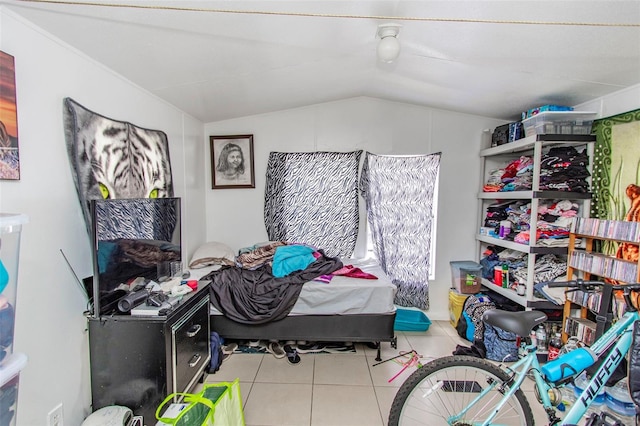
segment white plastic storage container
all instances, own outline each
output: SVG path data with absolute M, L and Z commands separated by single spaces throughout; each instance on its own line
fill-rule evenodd
M 3 426 L 13 426 L 17 425 L 16 419 L 17 415 L 18 393 L 19 375 L 26 365 L 27 361 L 26 355 L 21 353 L 15 353 L 7 357 L 5 361 L 0 368 L 0 424 Z
M 616 383 L 614 386 L 605 388 L 605 400 L 607 408 L 626 425 L 629 424 L 633 425 L 635 422 L 635 405 L 630 395 L 628 387 L 627 378 L 625 377 Z
M 522 121 L 525 133 L 525 137 L 542 134 L 584 135 L 591 134 L 592 123 L 598 113 L 592 112 L 570 111 L 547 111 L 542 112 Z
M 603 388 L 593 400 L 590 406 L 585 415 L 587 417 L 593 413 L 599 414 L 605 406 L 605 392 Z M 590 380 L 587 376 L 585 371 L 578 376 L 574 381 L 574 391 L 575 399 L 578 400 L 583 392 L 587 387 L 590 381 Z
M 23 224 L 27 223 L 27 216 L 20 214 L 16 214 L 0 213 L 0 367 L 13 351 L 13 347 L 15 324 L 15 313 L 17 285 L 20 237 Z
M 458 292 L 462 294 L 471 294 L 478 293 L 481 288 L 482 267 L 479 263 L 472 261 L 450 261 L 452 277 L 452 287 Z

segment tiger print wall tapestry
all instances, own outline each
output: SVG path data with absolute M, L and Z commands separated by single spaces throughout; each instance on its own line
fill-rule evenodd
M 173 187 L 167 135 L 163 131 L 144 129 L 127 122 L 110 119 L 87 109 L 70 98 L 65 98 L 63 102 L 63 116 L 65 128 L 65 138 L 73 176 L 88 230 L 91 233 L 91 218 L 89 209 L 90 199 L 141 198 L 150 198 L 173 197 Z
M 361 151 L 354 152 L 320 152 L 298 153 L 271 152 L 268 160 L 266 178 L 264 216 L 265 225 L 269 239 L 308 244 L 324 251 L 328 257 L 350 257 L 355 249 L 358 232 L 359 220 L 358 193 L 358 174 Z
M 431 243 L 434 229 L 435 201 L 441 154 L 410 156 L 390 156 L 367 153 L 364 161 L 360 185 L 360 189 L 366 203 L 367 217 L 371 232 L 375 254 L 383 270 L 392 280 L 397 287 L 395 302 L 398 306 L 416 307 L 425 310 L 429 308 L 429 275 L 431 260 Z
M 596 135 L 596 141 L 592 179 L 593 185 L 593 197 L 590 216 L 603 219 L 634 221 L 640 221 L 640 109 L 595 121 L 593 128 Z M 622 259 L 638 262 L 638 245 L 612 242 L 601 247 L 602 251 Z

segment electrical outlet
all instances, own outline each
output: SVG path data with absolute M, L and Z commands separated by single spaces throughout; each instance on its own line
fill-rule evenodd
M 49 412 L 47 416 L 47 426 L 63 426 L 63 405 L 64 404 L 60 403 Z

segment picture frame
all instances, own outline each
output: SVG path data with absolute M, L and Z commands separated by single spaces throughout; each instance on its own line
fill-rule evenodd
M 13 56 L 0 50 L 0 180 L 20 180 L 20 164 L 18 140 L 17 101 L 15 75 L 15 60 Z
M 212 181 L 212 189 L 255 188 L 254 161 L 253 135 L 249 134 L 243 135 L 234 135 L 210 136 L 211 169 Z

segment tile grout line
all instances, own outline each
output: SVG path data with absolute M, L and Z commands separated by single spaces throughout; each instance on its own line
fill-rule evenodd
M 311 398 L 310 405 L 309 422 L 309 426 L 312 426 L 313 422 L 314 404 L 313 405 L 314 397 L 315 382 L 316 362 L 316 356 L 314 353 L 313 360 L 312 376 L 311 385 Z

